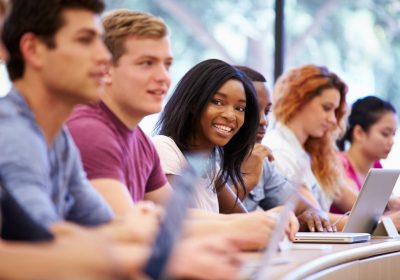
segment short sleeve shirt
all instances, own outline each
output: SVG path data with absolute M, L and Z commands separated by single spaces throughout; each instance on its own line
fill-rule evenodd
M 160 156 L 161 164 L 165 174 L 176 175 L 180 175 L 183 169 L 188 163 L 184 155 L 173 140 L 169 137 L 161 135 L 158 135 L 152 138 L 154 144 Z M 214 186 L 214 179 L 209 178 L 212 176 L 208 176 L 205 178 L 200 178 L 198 185 L 194 186 L 196 188 L 195 203 L 195 207 L 201 209 L 211 212 L 219 213 L 219 209 L 218 198 L 216 193 L 213 188 Z
M 93 104 L 77 106 L 67 124 L 71 134 L 79 149 L 82 159 L 84 168 L 90 180 L 102 178 L 114 179 L 126 185 L 134 202 L 144 200 L 144 194 L 158 189 L 167 184 L 167 180 L 162 170 L 159 157 L 150 138 L 146 136 L 140 127 L 131 130 L 125 126 L 105 104 L 101 102 Z
M 113 216 L 111 210 L 104 200 L 91 186 L 82 168 L 80 157 L 75 145 L 66 129 L 62 128 L 55 138 L 51 146 L 48 145 L 40 127 L 37 123 L 34 116 L 23 96 L 13 87 L 11 91 L 7 96 L 0 98 L 0 129 L 1 133 L 0 142 L 0 180 L 9 190 L 15 198 L 33 218 L 43 225 L 48 226 L 57 221 L 66 220 L 85 225 L 97 225 L 107 223 Z

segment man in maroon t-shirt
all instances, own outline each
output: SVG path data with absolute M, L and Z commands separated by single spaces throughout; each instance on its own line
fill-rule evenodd
M 93 185 L 107 200 L 117 215 L 127 212 L 132 206 L 134 202 L 145 199 L 160 203 L 167 199 L 172 191 L 161 168 L 158 155 L 150 139 L 143 132 L 137 124 L 146 116 L 161 111 L 163 100 L 170 85 L 169 65 L 173 62 L 167 28 L 164 22 L 159 18 L 145 13 L 120 10 L 112 13 L 105 17 L 103 21 L 105 32 L 105 42 L 113 56 L 105 87 L 105 93 L 101 97 L 101 101 L 91 105 L 78 106 L 68 122 L 68 127 L 81 153 L 83 164 L 88 177 Z

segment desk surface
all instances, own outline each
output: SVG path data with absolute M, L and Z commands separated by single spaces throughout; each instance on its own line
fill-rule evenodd
M 294 249 L 278 253 L 273 258 L 271 266 L 269 270 L 271 279 L 302 279 L 313 274 L 335 266 L 353 261 L 391 253 L 400 251 L 400 239 L 374 239 L 368 242 L 349 244 L 328 244 L 328 249 L 324 250 L 318 249 L 314 250 Z M 245 258 L 250 261 L 254 261 L 260 257 L 260 253 L 246 253 Z M 317 243 L 316 248 L 321 247 Z M 306 244 L 311 246 L 315 244 Z

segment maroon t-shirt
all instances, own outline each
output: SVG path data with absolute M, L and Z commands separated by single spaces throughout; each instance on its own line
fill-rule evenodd
M 90 180 L 102 178 L 113 179 L 117 180 L 126 185 L 134 201 L 138 201 L 143 200 L 145 193 L 153 191 L 161 187 L 168 182 L 161 167 L 159 157 L 150 139 L 144 133 L 139 126 L 132 130 L 128 129 L 111 111 L 103 102 L 90 105 L 83 105 L 77 106 L 67 123 L 70 132 L 76 144 L 80 151 L 84 168 Z

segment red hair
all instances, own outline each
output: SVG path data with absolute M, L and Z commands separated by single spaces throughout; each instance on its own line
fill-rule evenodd
M 337 149 L 335 143 L 340 127 L 346 112 L 346 100 L 347 86 L 336 74 L 331 72 L 325 67 L 320 67 L 313 65 L 306 65 L 293 69 L 282 75 L 277 81 L 273 93 L 273 110 L 277 120 L 285 125 L 289 123 L 294 116 L 309 102 L 315 97 L 321 94 L 322 90 L 334 88 L 338 90 L 340 94 L 340 102 L 339 106 L 335 111 L 337 124 L 321 138 L 309 137 L 304 144 L 305 151 L 310 155 L 311 161 L 311 168 L 322 188 L 332 197 L 339 193 L 338 188 L 343 184 L 343 173 L 340 169 L 341 164 L 337 156 Z

